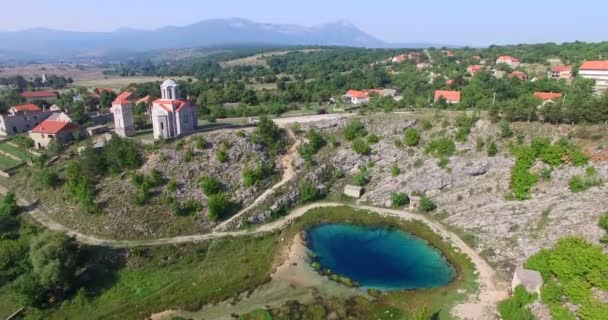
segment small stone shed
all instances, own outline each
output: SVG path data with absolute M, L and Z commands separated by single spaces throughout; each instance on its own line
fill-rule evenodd
M 518 267 L 515 271 L 513 278 L 511 288 L 513 292 L 517 286 L 522 286 L 530 293 L 536 293 L 540 295 L 542 284 L 543 286 L 543 280 L 540 272 L 526 269 L 522 267 Z
M 347 196 L 358 199 L 359 198 L 363 195 L 364 191 L 364 190 L 362 187 L 354 185 L 346 185 L 344 188 L 344 194 Z

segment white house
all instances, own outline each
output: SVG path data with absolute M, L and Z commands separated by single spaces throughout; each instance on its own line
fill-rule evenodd
M 511 56 L 501 56 L 496 60 L 496 64 L 506 64 L 510 66 L 508 67 L 514 68 L 518 67 L 520 64 L 520 60 Z
M 579 69 L 579 75 L 584 78 L 592 79 L 596 81 L 594 89 L 595 94 L 601 94 L 608 89 L 608 60 L 604 61 L 585 61 Z
M 348 103 L 355 105 L 358 105 L 367 103 L 370 101 L 370 97 L 369 92 L 365 91 L 353 90 L 348 90 L 346 94 L 343 96 L 343 100 L 344 100 Z
M 128 92 L 124 92 L 119 95 L 116 98 L 112 103 L 111 111 L 114 115 L 114 119 L 115 131 L 118 136 L 125 137 L 134 136 L 136 133 L 133 116 L 132 107 L 132 103 L 129 99 L 132 93 Z
M 151 108 L 154 139 L 167 138 L 172 138 L 177 137 L 184 133 L 191 131 L 196 130 L 197 126 L 197 110 L 195 104 L 191 101 L 187 99 L 181 99 L 179 92 L 179 86 L 172 80 L 166 80 L 161 86 L 161 94 L 162 98 L 154 101 Z

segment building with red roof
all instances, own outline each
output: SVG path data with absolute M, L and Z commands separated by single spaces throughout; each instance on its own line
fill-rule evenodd
M 471 57 L 471 59 L 476 60 L 481 60 L 481 56 L 477 55 L 475 55 Z
M 518 78 L 522 81 L 526 81 L 528 79 L 528 75 L 524 72 L 520 71 L 514 71 L 509 74 L 509 78 Z
M 511 56 L 505 55 L 498 57 L 496 61 L 496 64 L 507 64 L 509 67 L 514 68 L 518 67 L 520 64 L 520 60 Z
M 561 65 L 557 66 L 551 67 L 548 73 L 548 77 L 555 80 L 563 79 L 570 80 L 572 79 L 572 69 L 570 66 Z
M 188 132 L 196 130 L 198 126 L 198 122 L 196 105 L 191 101 L 187 99 L 181 99 L 179 92 L 179 85 L 172 80 L 168 79 L 161 86 L 161 99 L 153 101 L 151 111 L 154 139 L 167 138 L 173 138 L 178 137 Z
M 579 69 L 579 75 L 584 78 L 596 80 L 594 90 L 595 94 L 601 94 L 608 89 L 608 60 L 603 61 L 585 61 Z
M 14 115 L 22 113 L 34 113 L 42 111 L 42 110 L 39 106 L 29 103 L 31 104 L 26 104 L 13 106 L 7 110 L 12 115 Z
M 444 98 L 445 99 L 447 103 L 453 104 L 458 103 L 461 101 L 461 95 L 460 91 L 442 90 L 436 90 L 434 96 L 434 102 L 440 101 L 438 100 L 442 98 Z
M 554 101 L 562 97 L 562 93 L 546 92 L 534 92 L 534 96 L 539 99 L 545 101 Z
M 407 58 L 405 54 L 401 54 L 392 58 L 391 61 L 393 63 L 401 63 L 407 60 Z
M 29 131 L 31 129 L 36 126 L 42 121 L 48 117 L 53 113 L 52 110 L 45 108 L 43 109 L 34 104 L 28 103 L 29 104 L 16 105 L 9 108 L 6 113 L 0 115 L 0 135 L 4 136 L 8 136 Z
M 133 93 L 126 91 L 118 95 L 112 103 L 111 111 L 113 115 L 114 125 L 114 129 L 117 135 L 123 137 L 127 137 L 134 136 L 136 132 L 133 115 L 132 104 L 130 98 Z
M 57 92 L 53 91 L 26 91 L 21 93 L 21 97 L 25 98 L 26 102 L 30 103 L 37 100 L 41 100 L 46 101 L 51 103 L 57 100 Z
M 447 79 L 446 81 L 446 85 L 450 85 L 449 86 L 454 84 L 455 82 L 455 80 L 451 79 Z
M 37 149 L 47 148 L 50 143 L 55 140 L 63 145 L 76 139 L 80 136 L 81 132 L 80 126 L 70 122 L 51 120 L 43 120 L 40 124 L 33 128 L 29 133 L 29 137 L 33 140 Z
M 454 57 L 455 55 L 455 53 L 453 51 L 449 50 L 442 50 L 442 53 L 447 57 Z
M 473 75 L 477 72 L 482 70 L 484 68 L 480 65 L 472 65 L 467 68 L 467 73 Z

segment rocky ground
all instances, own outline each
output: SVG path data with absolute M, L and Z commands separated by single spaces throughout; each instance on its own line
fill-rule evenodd
M 361 118 L 369 132 L 382 136 L 381 141 L 373 145 L 371 156 L 360 156 L 354 152 L 347 141 L 339 140 L 340 146 L 335 148 L 327 147 L 318 154 L 314 167 L 306 166 L 300 157 L 295 159 L 300 181 L 305 180 L 328 185 L 330 198 L 339 198 L 343 187 L 362 166 L 368 165 L 371 178 L 370 183 L 365 186 L 365 194 L 357 203 L 378 206 L 390 206 L 391 192 L 419 192 L 431 197 L 439 206 L 432 216 L 456 231 L 490 261 L 507 279 L 515 267 L 540 249 L 552 245 L 560 238 L 570 235 L 581 236 L 596 243 L 602 235 L 602 231 L 597 225 L 599 217 L 606 209 L 604 200 L 607 190 L 605 186 L 595 187 L 581 193 L 572 193 L 568 187 L 568 181 L 574 175 L 584 175 L 585 168 L 564 165 L 554 169 L 551 180 L 546 182 L 540 182 L 534 187 L 532 198 L 525 201 L 510 201 L 505 198 L 510 189 L 510 179 L 511 169 L 515 161 L 506 149 L 507 139 L 500 139 L 498 126 L 484 120 L 477 121 L 466 142 L 457 143 L 457 153 L 449 159 L 449 169 L 439 167 L 436 159 L 423 153 L 425 143 L 434 137 L 454 134 L 456 129 L 445 118 L 433 120 L 434 126 L 429 130 L 422 130 L 422 139 L 419 147 L 396 146 L 394 140 L 403 138 L 405 128 L 415 127 L 420 129 L 421 121 L 410 115 L 378 115 Z M 295 204 L 298 198 L 297 182 L 295 181 L 260 209 L 249 216 L 249 222 L 260 223 L 271 218 L 272 212 L 269 208 L 277 208 L 282 204 Z M 303 132 L 313 127 L 340 138 L 340 131 L 349 119 L 334 119 L 301 125 Z M 476 137 L 493 137 L 499 145 L 499 153 L 493 157 L 488 157 L 485 150 L 478 152 L 475 147 Z M 545 132 L 531 126 L 541 126 L 533 123 L 516 125 L 527 134 L 527 141 L 536 136 L 545 136 Z M 593 161 L 592 165 L 603 180 L 608 180 L 608 161 Z M 347 174 L 345 178 L 326 183 L 327 171 L 333 172 L 338 168 Z M 552 130 L 550 138 L 556 140 L 572 130 Z M 391 176 L 391 167 L 396 163 L 402 173 L 395 177 Z M 600 152 L 601 146 L 598 142 L 593 149 L 584 148 L 593 152 Z M 589 141 L 580 140 L 575 142 L 589 146 Z M 540 170 L 542 164 L 538 162 L 532 170 Z
M 163 185 L 151 189 L 151 199 L 144 205 L 137 205 L 134 200 L 138 189 L 130 175 L 115 176 L 104 179 L 97 186 L 98 191 L 97 200 L 103 207 L 103 212 L 95 215 L 85 215 L 80 212 L 62 209 L 61 211 L 50 209 L 49 216 L 84 233 L 112 239 L 147 239 L 208 232 L 217 224 L 209 220 L 207 205 L 208 197 L 204 195 L 198 181 L 201 176 L 211 176 L 220 181 L 232 202 L 241 207 L 247 206 L 273 183 L 274 179 L 280 176 L 280 172 L 251 187 L 244 187 L 242 171 L 245 167 L 254 168 L 270 160 L 262 148 L 251 141 L 252 130 L 220 130 L 212 132 L 194 135 L 169 143 L 158 146 L 155 150 L 146 151 L 144 164 L 137 172 L 148 176 L 153 169 L 159 171 L 164 179 Z M 190 200 L 200 204 L 201 210 L 186 216 L 176 216 L 165 200 L 168 196 L 183 204 Z M 227 148 L 228 160 L 221 163 L 216 156 L 220 148 Z M 203 148 L 196 144 L 201 135 L 206 142 Z M 173 191 L 167 188 L 170 181 L 175 182 L 177 188 Z M 191 161 L 186 158 L 190 149 L 192 153 Z

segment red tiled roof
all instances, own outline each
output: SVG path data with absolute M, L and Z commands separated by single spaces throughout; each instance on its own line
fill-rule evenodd
M 120 104 L 129 103 L 129 100 L 128 100 L 132 93 L 127 91 L 125 91 L 118 95 L 113 102 L 113 104 Z
M 14 111 L 21 112 L 37 112 L 41 111 L 41 108 L 36 105 L 32 104 L 25 104 L 23 105 L 18 105 L 11 107 L 16 110 Z
M 74 123 L 61 121 L 51 120 L 44 120 L 37 126 L 30 131 L 36 133 L 52 134 L 56 134 L 61 132 L 65 130 L 70 130 L 77 129 L 80 127 Z
M 136 104 L 143 103 L 148 103 L 150 99 L 150 98 L 149 94 L 148 96 L 146 96 L 136 101 Z
M 447 85 L 451 85 L 455 83 L 455 80 L 451 79 L 447 79 L 446 82 Z
M 472 73 L 474 73 L 481 70 L 482 68 L 482 66 L 480 65 L 472 65 L 467 68 L 467 72 Z
M 560 93 L 546 92 L 534 92 L 534 96 L 539 99 L 542 100 L 553 100 L 562 97 L 562 94 Z
M 21 93 L 21 96 L 25 98 L 49 98 L 51 97 L 55 98 L 57 97 L 57 93 L 53 91 L 27 91 Z
M 555 66 L 551 68 L 551 71 L 554 72 L 560 72 L 571 71 L 571 67 L 569 66 L 561 65 L 559 66 Z
M 403 54 L 399 55 L 392 58 L 398 62 L 402 62 L 406 60 L 407 59 L 405 55 L 406 54 Z
M 166 111 L 168 112 L 172 112 L 171 108 L 167 107 L 166 103 L 167 104 L 170 104 L 177 109 L 174 111 L 178 112 L 186 105 L 188 101 L 186 100 L 168 100 L 158 99 L 154 101 L 153 102 L 154 105 L 158 105 Z
M 97 88 L 97 93 L 100 94 L 105 91 L 110 92 L 114 92 L 114 89 L 112 88 Z
M 459 102 L 461 99 L 461 95 L 460 91 L 440 90 L 436 90 L 435 93 L 435 100 L 437 100 L 442 97 L 444 98 L 448 101 L 455 101 Z
M 510 61 L 515 62 L 519 62 L 519 59 L 509 56 L 501 56 L 496 60 L 500 62 Z
M 369 93 L 365 91 L 353 90 L 348 90 L 346 94 L 348 96 L 355 98 L 367 98 L 369 97 Z
M 509 74 L 509 78 L 516 77 L 522 80 L 526 79 L 527 78 L 527 74 L 523 72 L 519 71 L 513 71 L 513 72 Z
M 608 60 L 604 60 L 606 61 L 585 61 L 578 70 L 608 70 Z
M 471 57 L 472 59 L 477 60 L 481 60 L 481 57 L 479 55 L 475 55 Z

